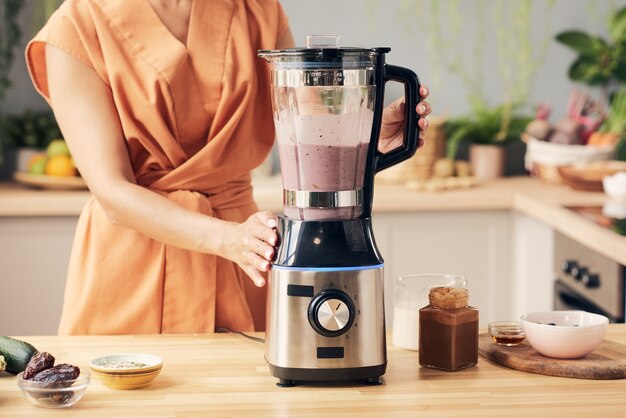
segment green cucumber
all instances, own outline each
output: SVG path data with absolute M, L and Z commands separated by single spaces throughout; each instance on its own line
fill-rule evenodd
M 4 356 L 6 363 L 6 370 L 11 373 L 16 374 L 24 371 L 27 365 L 34 354 L 39 351 L 32 345 L 26 342 L 5 336 L 0 336 L 0 353 Z

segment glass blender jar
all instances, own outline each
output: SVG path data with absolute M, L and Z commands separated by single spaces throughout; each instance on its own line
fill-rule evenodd
M 354 219 L 369 211 L 372 181 L 375 172 L 408 158 L 415 152 L 417 139 L 416 130 L 417 116 L 414 111 L 407 112 L 407 132 L 405 146 L 389 154 L 380 154 L 376 148 L 380 129 L 385 80 L 397 80 L 406 84 L 407 109 L 414 109 L 418 99 L 419 81 L 403 68 L 386 65 L 383 72 L 378 59 L 390 48 L 338 48 L 338 36 L 308 36 L 306 48 L 259 52 L 259 56 L 267 60 L 271 65 L 272 103 L 283 185 L 284 211 L 287 218 L 304 220 L 331 220 Z

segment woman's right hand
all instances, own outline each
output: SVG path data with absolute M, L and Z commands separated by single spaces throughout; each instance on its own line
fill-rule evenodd
M 258 212 L 252 215 L 244 222 L 240 224 L 233 224 L 232 233 L 226 238 L 225 252 L 225 257 L 239 265 L 258 287 L 262 287 L 266 283 L 261 273 L 269 271 L 270 265 L 275 253 L 275 247 L 278 241 L 278 236 L 276 232 L 277 218 L 272 212 L 265 212 Z

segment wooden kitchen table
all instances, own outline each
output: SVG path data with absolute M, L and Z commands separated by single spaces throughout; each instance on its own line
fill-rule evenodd
M 453 373 L 419 368 L 417 353 L 390 347 L 388 351 L 389 363 L 383 386 L 348 385 L 310 385 L 282 388 L 276 386 L 263 357 L 263 345 L 236 334 L 206 335 L 110 336 L 70 337 L 23 337 L 41 350 L 52 352 L 59 362 L 68 362 L 87 369 L 90 358 L 113 353 L 148 353 L 163 357 L 164 369 L 151 387 L 134 391 L 116 391 L 104 387 L 94 377 L 83 399 L 73 409 L 49 410 L 32 406 L 22 395 L 13 376 L 4 373 L 0 375 L 0 417 L 116 417 L 323 417 L 399 417 L 404 416 L 449 417 L 622 417 L 626 417 L 626 380 L 595 381 L 552 377 L 521 372 L 498 366 L 480 358 L 477 367 Z M 611 325 L 606 338 L 626 345 L 626 324 Z

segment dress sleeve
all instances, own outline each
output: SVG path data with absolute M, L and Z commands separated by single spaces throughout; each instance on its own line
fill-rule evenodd
M 277 40 L 278 38 L 279 40 L 289 27 L 289 21 L 287 16 L 279 1 L 277 3 L 277 11 L 278 15 L 277 26 Z
M 95 62 L 100 54 L 100 48 L 94 26 L 89 14 L 89 7 L 86 1 L 66 0 L 61 6 L 50 18 L 46 24 L 40 31 L 28 44 L 25 51 L 27 67 L 31 78 L 36 90 L 49 102 L 49 93 L 45 51 L 47 45 L 51 45 L 67 53 L 92 69 L 96 70 Z

